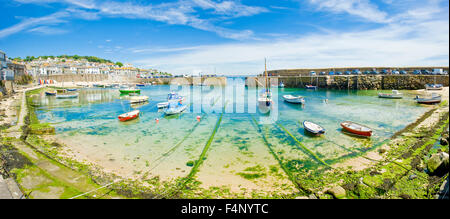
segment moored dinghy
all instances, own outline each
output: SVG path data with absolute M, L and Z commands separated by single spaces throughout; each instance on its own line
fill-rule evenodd
M 149 97 L 147 96 L 134 96 L 130 97 L 130 102 L 131 104 L 140 103 L 148 101 Z
M 59 94 L 55 96 L 57 97 L 55 98 L 60 99 L 66 99 L 77 98 L 78 96 L 78 94 L 74 94 L 60 95 Z
M 317 88 L 317 86 L 311 85 L 306 85 L 306 89 L 316 90 Z
M 431 98 L 421 98 L 418 96 L 417 95 L 415 99 L 417 103 L 426 104 L 431 104 L 440 103 L 441 101 L 441 96 L 435 93 L 433 93 Z
M 56 96 L 57 92 L 55 91 L 47 91 L 44 93 L 48 96 Z
M 304 104 L 305 102 L 304 97 L 300 96 L 287 95 L 283 95 L 283 98 L 286 102 L 298 104 Z
M 398 90 L 392 90 L 392 93 L 379 93 L 378 96 L 380 98 L 396 99 L 400 99 L 404 97 L 403 96 L 402 93 L 399 93 Z
M 320 135 L 325 133 L 325 129 L 319 125 L 308 121 L 304 121 L 303 124 L 305 130 L 315 135 Z
M 372 129 L 366 126 L 349 121 L 344 121 L 346 122 L 342 122 L 341 125 L 343 128 L 345 130 L 351 133 L 362 136 L 370 137 L 372 134 Z
M 425 90 L 441 90 L 443 89 L 443 85 L 441 84 L 426 84 L 425 88 L 427 89 Z
M 121 122 L 123 122 L 131 120 L 136 118 L 140 116 L 139 115 L 140 111 L 139 110 L 135 110 L 133 111 L 119 115 L 118 118 Z

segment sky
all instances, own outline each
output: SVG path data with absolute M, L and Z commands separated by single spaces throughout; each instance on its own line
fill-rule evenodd
M 449 0 L 172 0 L 168 1 L 118 0 L 0 0 L 0 49 L 10 57 L 19 57 L 47 55 L 79 55 L 94 56 L 130 64 L 142 68 L 150 68 L 175 74 L 218 74 L 237 75 L 258 74 L 264 71 L 264 58 L 269 69 L 355 67 L 372 66 L 376 67 L 391 66 L 449 66 Z

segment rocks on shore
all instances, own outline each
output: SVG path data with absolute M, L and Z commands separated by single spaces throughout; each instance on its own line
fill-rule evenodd
M 433 154 L 427 163 L 427 168 L 429 172 L 431 175 L 442 176 L 449 172 L 449 154 L 445 152 L 438 152 L 440 153 Z
M 327 193 L 331 195 L 335 198 L 338 199 L 342 199 L 346 198 L 346 190 L 340 186 L 335 186 L 337 187 L 334 187 L 330 189 L 328 189 L 326 193 Z

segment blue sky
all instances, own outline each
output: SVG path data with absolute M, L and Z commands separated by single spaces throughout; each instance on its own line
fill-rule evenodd
M 249 74 L 256 74 L 264 70 L 264 58 L 268 59 L 268 69 L 308 68 L 316 67 L 389 66 L 449 66 L 449 3 L 445 0 L 242 0 L 173 0 L 169 1 L 113 0 L 0 0 L 0 47 L 9 57 L 72 54 L 89 55 L 132 64 L 144 68 L 153 68 L 177 74 L 188 73 Z

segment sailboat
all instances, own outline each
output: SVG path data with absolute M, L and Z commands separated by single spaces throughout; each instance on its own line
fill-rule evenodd
M 272 92 L 271 94 L 268 78 L 266 61 L 265 59 L 265 89 L 264 89 L 262 94 L 259 96 L 258 101 L 258 105 L 260 112 L 264 114 L 269 113 L 273 105 L 272 96 Z

